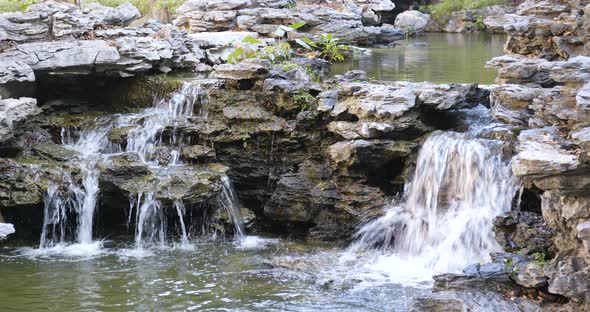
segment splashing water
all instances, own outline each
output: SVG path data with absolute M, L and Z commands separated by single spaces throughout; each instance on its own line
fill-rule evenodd
M 197 102 L 200 104 L 201 109 L 206 111 L 205 104 L 199 101 L 206 101 L 206 93 L 207 89 L 199 84 L 195 84 L 184 83 L 182 87 L 178 92 L 174 94 L 170 100 L 161 99 L 156 101 L 152 109 L 145 110 L 141 116 L 142 121 L 140 126 L 129 133 L 126 150 L 128 152 L 136 152 L 144 162 L 149 162 L 153 161 L 155 151 L 162 143 L 159 135 L 167 126 L 173 126 L 172 146 L 180 144 L 174 144 L 177 139 L 174 132 L 176 126 L 185 122 L 192 116 Z M 171 152 L 174 155 L 179 155 L 179 146 Z M 178 157 L 174 157 L 173 163 L 178 163 Z
M 448 272 L 458 272 L 467 265 L 488 260 L 489 253 L 500 249 L 491 232 L 494 217 L 509 210 L 517 187 L 509 165 L 501 159 L 501 144 L 493 141 L 468 138 L 466 134 L 447 132 L 438 132 L 431 135 L 424 144 L 419 154 L 413 180 L 406 188 L 405 203 L 388 205 L 385 215 L 363 226 L 356 235 L 357 239 L 351 246 L 345 256 L 344 261 L 360 253 L 372 251 L 374 256 L 373 262 L 363 266 L 389 273 L 404 282 L 422 282 L 430 280 L 433 274 Z
M 181 248 L 182 248 L 186 249 L 190 247 L 190 244 L 188 239 L 186 227 L 184 221 L 184 217 L 186 209 L 184 205 L 181 200 L 176 200 L 174 203 L 178 216 L 181 229 Z
M 70 228 L 76 226 L 75 239 L 81 245 L 93 244 L 92 236 L 93 220 L 100 191 L 99 184 L 100 171 L 97 164 L 115 153 L 121 152 L 121 147 L 113 145 L 108 138 L 109 131 L 117 127 L 131 126 L 136 128 L 128 134 L 126 151 L 137 153 L 142 161 L 156 170 L 162 166 L 154 162 L 154 154 L 157 148 L 163 145 L 161 134 L 167 127 L 172 126 L 171 151 L 172 158 L 171 165 L 181 165 L 179 158 L 183 138 L 176 135 L 175 130 L 178 125 L 184 123 L 193 116 L 196 104 L 200 105 L 199 116 L 205 119 L 207 115 L 207 83 L 196 82 L 184 84 L 169 100 L 162 99 L 155 101 L 154 106 L 137 114 L 121 115 L 114 119 L 100 118 L 96 119 L 90 128 L 80 132 L 77 139 L 70 128 L 63 128 L 60 134 L 62 146 L 77 152 L 76 160 L 79 165 L 81 183 L 77 182 L 68 171 L 63 173 L 62 181 L 51 183 L 45 196 L 44 221 L 39 248 L 51 248 L 64 244 L 68 239 Z M 166 221 L 165 212 L 160 201 L 155 198 L 155 192 L 139 194 L 136 199 L 132 198 L 128 223 L 130 223 L 132 210 L 136 208 L 136 219 L 135 240 L 136 248 L 141 249 L 144 245 L 164 244 L 166 239 Z M 188 237 L 183 218 L 185 211 L 183 201 L 176 201 L 174 205 L 179 217 L 182 234 L 181 241 L 182 246 L 188 246 Z M 75 214 L 76 224 L 72 218 Z
M 146 245 L 152 245 L 158 242 L 162 247 L 165 243 L 166 239 L 166 220 L 161 202 L 156 199 L 153 192 L 145 195 L 142 202 L 142 196 L 138 194 L 137 204 L 138 208 L 136 212 L 135 248 L 141 249 Z
M 228 176 L 224 176 L 222 179 L 222 191 L 219 198 L 219 202 L 221 207 L 226 211 L 234 225 L 236 239 L 239 241 L 243 240 L 246 236 L 246 233 L 244 224 L 240 209 L 240 205 L 238 197 L 232 182 Z

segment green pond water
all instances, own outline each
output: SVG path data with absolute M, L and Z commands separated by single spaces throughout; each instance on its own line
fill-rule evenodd
M 380 276 L 356 275 L 345 266 L 337 263 L 342 251 L 328 247 L 276 239 L 255 239 L 242 246 L 228 241 L 209 240 L 195 243 L 189 248 L 160 247 L 138 251 L 122 240 L 84 246 L 74 245 L 43 250 L 28 248 L 0 248 L 0 311 L 405 311 L 411 298 L 429 291 L 410 287 L 402 287 L 394 283 L 358 283 L 363 279 L 367 281 L 378 281 Z
M 503 47 L 507 37 L 503 35 L 495 35 L 483 33 L 458 34 L 432 33 L 400 41 L 396 47 L 371 49 L 371 55 L 361 55 L 349 61 L 333 64 L 332 69 L 332 74 L 342 74 L 350 70 L 356 69 L 365 70 L 370 78 L 381 80 L 398 80 L 418 82 L 429 81 L 436 83 L 464 83 L 477 82 L 481 84 L 492 84 L 497 73 L 493 70 L 484 68 L 485 63 L 492 58 L 503 54 Z

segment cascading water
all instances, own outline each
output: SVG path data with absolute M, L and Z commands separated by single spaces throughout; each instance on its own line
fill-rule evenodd
M 412 268 L 417 270 L 418 279 L 438 273 L 459 271 L 470 264 L 484 261 L 489 258 L 489 253 L 499 249 L 491 230 L 494 217 L 510 209 L 513 196 L 518 189 L 509 164 L 502 160 L 502 144 L 494 141 L 469 138 L 467 134 L 448 132 L 438 132 L 431 135 L 426 141 L 420 151 L 413 180 L 406 188 L 405 202 L 388 206 L 385 215 L 363 226 L 357 233 L 357 240 L 349 249 L 347 256 L 373 250 L 379 255 L 373 264 L 380 269 L 389 270 L 405 270 L 406 277 L 412 280 Z
M 222 177 L 222 191 L 219 197 L 219 201 L 220 205 L 226 212 L 230 218 L 234 226 L 236 240 L 242 240 L 246 237 L 246 233 L 244 224 L 240 208 L 239 200 L 231 179 L 227 176 Z
M 91 128 L 80 132 L 77 139 L 70 128 L 61 129 L 61 144 L 68 149 L 77 152 L 76 163 L 79 167 L 79 176 L 81 183 L 77 182 L 69 172 L 64 172 L 62 181 L 49 186 L 45 199 L 45 213 L 40 248 L 52 247 L 69 239 L 68 231 L 75 226 L 75 238 L 79 244 L 92 244 L 93 218 L 95 214 L 99 189 L 99 170 L 97 164 L 115 153 L 121 152 L 121 147 L 113 145 L 108 139 L 108 132 L 117 127 L 135 127 L 128 135 L 126 151 L 138 154 L 141 160 L 165 178 L 167 165 L 181 165 L 179 157 L 183 142 L 182 137 L 176 134 L 176 127 L 191 118 L 196 105 L 199 104 L 199 118 L 207 118 L 207 84 L 193 82 L 184 84 L 169 100 L 161 99 L 155 101 L 153 107 L 136 114 L 121 115 L 113 119 L 97 119 Z M 161 202 L 155 198 L 156 189 L 131 199 L 129 222 L 135 207 L 135 246 L 140 249 L 148 244 L 164 244 L 166 240 L 166 219 L 165 210 Z M 163 146 L 162 131 L 171 126 L 172 130 L 171 142 L 166 142 L 171 148 L 172 161 L 168 164 L 159 164 L 154 161 L 154 154 L 157 148 Z M 185 209 L 183 202 L 178 200 L 173 203 L 178 215 L 181 231 L 181 244 L 185 247 L 189 245 L 187 232 L 183 220 Z M 75 215 L 76 224 L 67 218 Z M 243 235 L 243 225 L 238 232 Z M 230 196 L 236 195 L 229 191 Z

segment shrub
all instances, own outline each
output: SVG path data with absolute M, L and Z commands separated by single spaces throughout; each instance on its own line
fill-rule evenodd
M 420 9 L 427 12 L 433 16 L 436 20 L 440 21 L 447 18 L 454 12 L 464 10 L 469 10 L 480 9 L 484 8 L 488 6 L 497 5 L 503 5 L 507 4 L 507 0 L 443 0 L 439 2 L 431 5 L 425 6 L 421 6 Z

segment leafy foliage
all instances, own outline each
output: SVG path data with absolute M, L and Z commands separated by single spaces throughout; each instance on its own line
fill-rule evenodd
M 312 105 L 315 101 L 315 97 L 314 96 L 310 94 L 308 90 L 298 90 L 293 93 L 292 97 L 295 105 L 297 105 L 301 111 L 305 111 L 310 109 Z
M 39 2 L 39 0 L 0 0 L 0 13 L 5 12 L 23 11 L 31 5 Z
M 432 15 L 435 19 L 439 21 L 443 20 L 447 18 L 454 12 L 464 10 L 469 10 L 480 9 L 484 8 L 488 6 L 497 5 L 503 5 L 507 4 L 507 0 L 442 0 L 437 3 L 430 5 L 426 6 L 422 6 L 420 9 L 427 12 Z
M 349 50 L 349 47 L 345 45 L 339 44 L 339 39 L 334 37 L 333 34 L 322 34 L 318 42 L 315 42 L 308 38 L 304 38 L 296 40 L 298 44 L 307 49 L 313 51 L 315 50 L 319 52 L 320 57 L 326 60 L 331 61 L 343 61 L 345 58 L 342 52 Z

